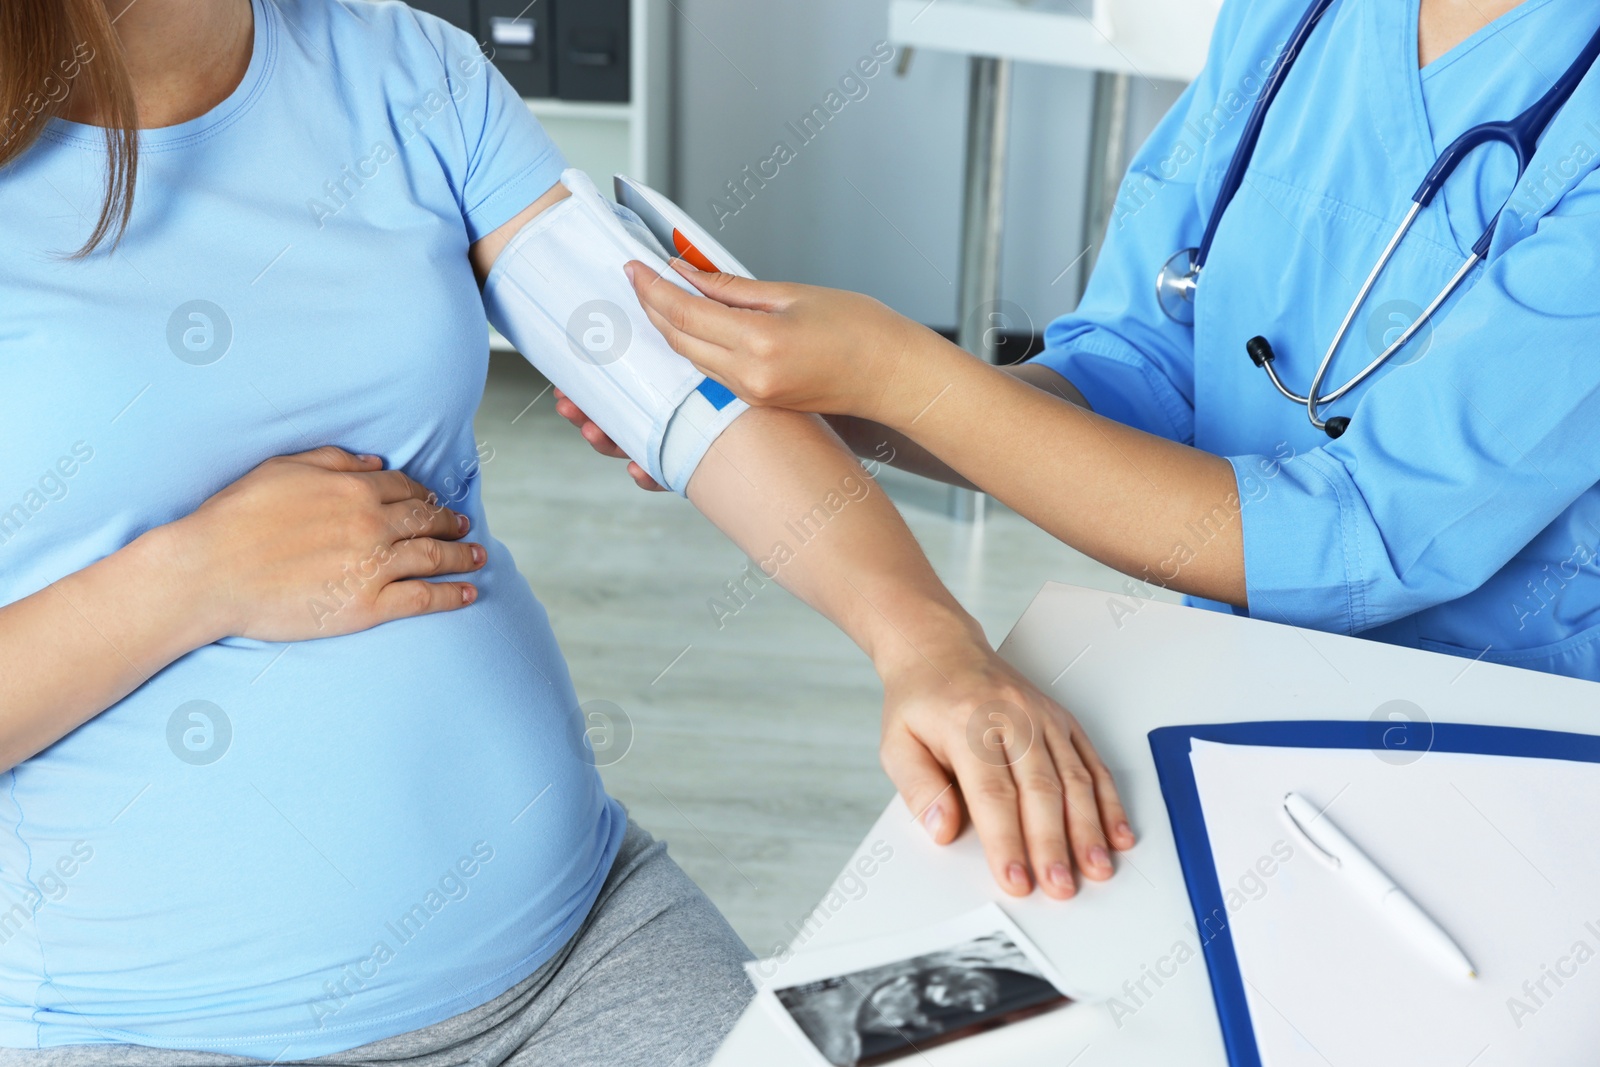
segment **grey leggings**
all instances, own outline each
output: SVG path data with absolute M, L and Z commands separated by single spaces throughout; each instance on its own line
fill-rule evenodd
M 751 954 L 709 900 L 666 853 L 666 847 L 630 820 L 617 859 L 584 925 L 556 956 L 507 992 L 485 1004 L 437 1024 L 313 1060 L 277 1065 L 313 1064 L 322 1067 L 594 1067 L 692 1067 L 707 1062 L 754 993 L 741 965 Z M 115 1045 L 80 1045 L 40 1050 L 0 1049 L 0 1067 L 237 1067 L 265 1062 L 231 1055 Z

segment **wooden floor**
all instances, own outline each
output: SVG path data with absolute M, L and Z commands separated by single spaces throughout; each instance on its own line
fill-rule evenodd
M 786 943 L 893 792 L 875 757 L 882 694 L 867 659 L 837 630 L 773 583 L 755 593 L 720 627 L 708 603 L 715 597 L 731 608 L 725 585 L 745 571 L 746 559 L 684 500 L 635 489 L 619 462 L 600 457 L 558 416 L 544 382 L 519 357 L 496 354 L 476 425 L 483 464 L 483 493 L 492 530 L 510 549 L 550 616 L 582 701 L 608 701 L 620 709 L 618 737 L 631 727 L 632 747 L 602 772 L 609 789 L 645 827 L 669 842 L 671 852 L 759 955 Z M 976 529 L 908 504 L 907 519 L 944 580 L 998 642 L 1046 579 L 1117 589 L 1123 579 L 1005 511 Z M 889 485 L 897 499 L 932 501 L 932 494 L 905 480 Z

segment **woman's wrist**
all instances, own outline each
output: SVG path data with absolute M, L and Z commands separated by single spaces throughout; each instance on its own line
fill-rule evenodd
M 160 616 L 159 624 L 183 654 L 238 632 L 239 628 L 231 616 L 233 606 L 227 578 L 217 572 L 204 548 L 206 541 L 189 517 L 147 531 L 124 549 L 127 560 Z
M 869 652 L 880 679 L 887 684 L 895 677 L 911 672 L 943 669 L 943 665 L 969 660 L 976 654 L 987 655 L 992 651 L 980 623 L 956 603 L 938 598 L 929 598 L 910 604 L 894 618 L 884 615 L 882 632 L 875 638 Z
M 151 529 L 114 553 L 52 583 L 50 601 L 66 612 L 67 628 L 97 654 L 112 653 L 112 662 L 131 671 L 132 684 L 116 683 L 115 700 L 185 654 L 228 635 L 205 589 L 185 574 L 182 541 L 168 525 Z

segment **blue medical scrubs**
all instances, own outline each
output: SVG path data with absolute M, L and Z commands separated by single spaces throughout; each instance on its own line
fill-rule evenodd
M 1472 124 L 1516 116 L 1564 72 L 1600 22 L 1600 7 L 1584 0 L 1528 0 L 1418 71 L 1418 0 L 1338 0 L 1313 35 L 1271 108 L 1242 187 L 1223 217 L 1197 295 L 1193 327 L 1170 322 L 1155 301 L 1155 273 L 1176 250 L 1197 245 L 1264 74 L 1304 10 L 1303 0 L 1232 0 L 1223 7 L 1205 69 L 1132 162 L 1092 282 L 1078 311 L 1051 324 L 1041 362 L 1071 379 L 1100 414 L 1231 459 L 1239 487 L 1233 515 L 1197 516 L 1147 579 L 1169 583 L 1227 520 L 1242 521 L 1250 616 L 1575 676 L 1600 680 L 1600 143 L 1600 75 L 1590 73 L 1550 128 L 1520 183 L 1508 148 L 1480 148 L 1420 218 L 1353 324 L 1323 391 L 1340 386 L 1404 329 L 1458 268 L 1492 216 L 1501 214 L 1487 261 L 1384 370 L 1322 413 L 1351 416 L 1349 432 L 1331 441 L 1248 360 L 1244 343 L 1258 333 L 1272 341 L 1285 383 L 1302 394 L 1338 325 L 1439 151 Z

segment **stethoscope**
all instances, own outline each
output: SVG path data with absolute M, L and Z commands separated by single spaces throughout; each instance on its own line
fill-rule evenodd
M 1337 439 L 1350 424 L 1347 416 L 1319 419 L 1319 409 L 1341 398 L 1378 370 L 1422 328 L 1488 252 L 1500 212 L 1496 212 L 1464 263 L 1416 319 L 1396 339 L 1343 385 L 1323 395 L 1320 389 L 1336 353 L 1358 311 L 1420 211 L 1425 208 L 1467 155 L 1484 144 L 1500 141 L 1516 153 L 1519 181 L 1535 152 L 1540 137 L 1600 54 L 1600 34 L 1598 30 L 1569 68 L 1538 101 L 1510 121 L 1487 122 L 1468 129 L 1444 150 L 1412 196 L 1412 205 L 1365 280 L 1323 356 L 1304 397 L 1285 386 L 1272 365 L 1276 355 L 1265 337 L 1251 337 L 1245 349 L 1254 364 L 1264 369 L 1277 391 L 1289 400 L 1306 408 L 1311 424 Z M 1193 325 L 1195 293 L 1221 217 L 1241 186 L 1268 109 L 1307 40 L 1334 0 L 1315 0 L 1300 21 L 1265 82 L 1234 151 L 1198 248 L 1177 251 L 1161 268 L 1156 281 L 1158 301 L 1168 317 L 1181 324 Z

